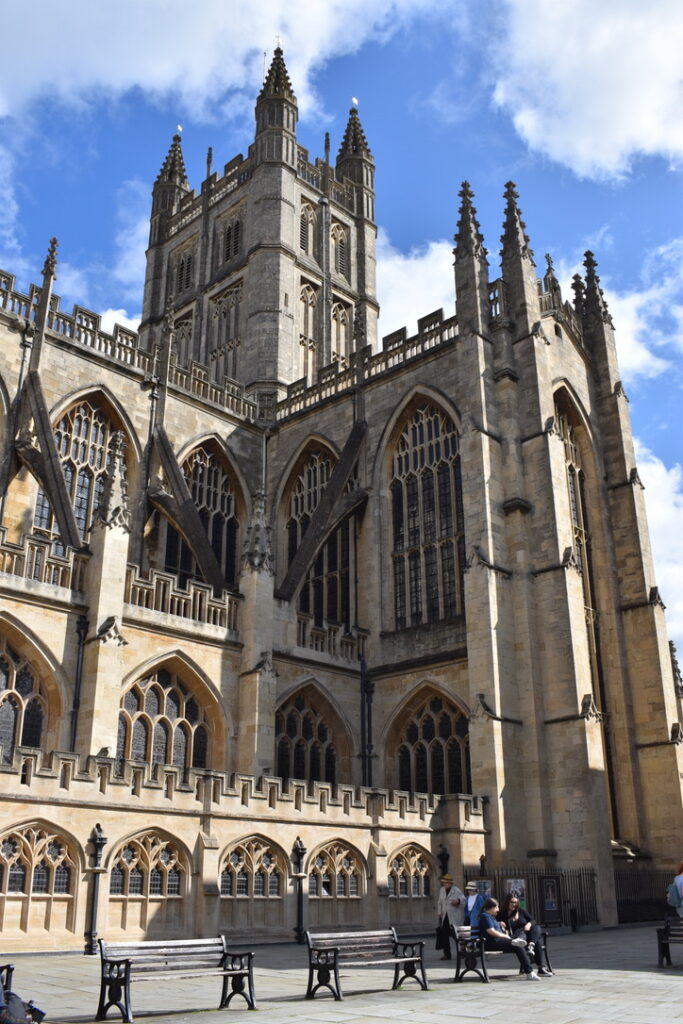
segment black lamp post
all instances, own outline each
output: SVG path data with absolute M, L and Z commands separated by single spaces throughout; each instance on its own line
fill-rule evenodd
M 97 951 L 97 918 L 99 897 L 100 877 L 104 870 L 101 866 L 102 852 L 108 840 L 104 834 L 101 825 L 97 822 L 91 834 L 90 839 L 94 849 L 94 857 L 93 878 L 91 890 L 91 901 L 89 918 L 90 924 L 89 930 L 85 934 L 85 955 L 95 955 Z
M 300 837 L 297 837 L 293 846 L 292 853 L 295 869 L 295 878 L 297 886 L 297 921 L 295 929 L 295 939 L 301 945 L 304 941 L 304 882 L 305 876 L 304 869 L 304 859 L 307 851 Z

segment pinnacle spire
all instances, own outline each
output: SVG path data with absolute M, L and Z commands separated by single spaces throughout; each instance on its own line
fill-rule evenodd
M 509 180 L 505 186 L 504 198 L 506 199 L 506 206 L 503 233 L 500 240 L 502 244 L 501 257 L 503 262 L 513 257 L 529 258 L 534 264 L 533 252 L 530 247 L 528 238 L 517 201 L 519 197 L 515 184 Z
M 457 231 L 455 236 L 456 248 L 456 260 L 459 255 L 467 253 L 486 260 L 486 250 L 484 246 L 479 224 L 473 202 L 474 194 L 469 183 L 464 180 L 459 194 L 461 201 Z
M 610 314 L 600 284 L 600 279 L 596 272 L 597 268 L 597 263 L 592 252 L 588 250 L 585 254 L 584 265 L 586 269 L 586 284 L 584 309 L 587 318 L 593 317 L 613 326 Z
M 296 103 L 296 97 L 293 90 L 287 69 L 285 64 L 281 47 L 277 45 L 270 67 L 258 98 L 259 100 L 269 97 L 285 97 Z
M 363 129 L 358 114 L 358 107 L 352 106 L 349 112 L 349 117 L 344 136 L 341 143 L 337 161 L 350 156 L 359 156 L 372 159 L 372 155 Z
M 44 278 L 48 276 L 55 278 L 56 276 L 57 256 L 58 240 L 55 236 L 50 239 L 48 252 L 43 266 L 42 273 Z
M 173 137 L 172 142 L 165 160 L 157 179 L 157 183 L 166 182 L 170 182 L 184 188 L 189 188 L 189 183 L 187 177 L 181 145 L 181 137 L 178 132 Z

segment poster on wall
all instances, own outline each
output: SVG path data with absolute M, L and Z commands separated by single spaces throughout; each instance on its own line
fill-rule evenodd
M 539 880 L 540 892 L 541 921 L 544 925 L 562 924 L 561 882 L 560 874 L 541 875 Z
M 504 896 L 508 894 L 514 895 L 518 899 L 520 907 L 525 908 L 526 906 L 526 880 L 523 878 L 509 878 L 505 880 L 505 889 Z

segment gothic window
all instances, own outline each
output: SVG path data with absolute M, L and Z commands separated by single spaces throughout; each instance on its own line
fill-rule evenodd
M 348 358 L 351 350 L 350 339 L 350 317 L 348 309 L 341 303 L 337 302 L 332 305 L 331 322 L 332 360 L 337 360 L 342 368 L 348 367 Z
M 345 277 L 348 277 L 348 238 L 347 229 L 340 224 L 334 223 L 331 229 L 331 264 L 335 272 Z
M 0 743 L 2 763 L 10 764 L 13 759 L 15 745 L 40 748 L 42 744 L 44 725 L 47 713 L 47 700 L 37 674 L 30 664 L 14 651 L 4 637 L 0 637 Z
M 351 627 L 351 594 L 350 567 L 354 542 L 353 526 L 350 520 L 346 520 L 331 535 L 319 551 L 302 585 L 299 598 L 299 611 L 312 617 L 315 626 L 321 627 L 326 623 L 341 624 L 348 634 Z M 334 466 L 330 453 L 322 449 L 309 449 L 294 476 L 290 486 L 288 504 L 287 539 L 288 565 L 292 562 L 332 473 Z M 346 491 L 352 490 L 354 482 L 350 479 Z
M 157 903 L 164 900 L 183 896 L 188 869 L 181 851 L 172 841 L 167 840 L 155 833 L 151 832 L 127 841 L 115 854 L 110 873 L 110 896 L 125 898 L 135 897 Z
M 57 899 L 68 903 L 70 919 L 76 873 L 76 865 L 67 842 L 63 836 L 46 828 L 35 825 L 12 830 L 0 836 L 0 913 L 8 898 L 23 897 L 26 903 Z
M 424 851 L 417 847 L 411 845 L 400 850 L 390 859 L 387 879 L 388 893 L 389 897 L 399 898 L 424 899 L 430 898 L 432 894 L 432 875 L 428 861 Z
M 195 449 L 182 465 L 182 471 L 217 561 L 223 572 L 226 588 L 232 589 L 236 588 L 238 567 L 237 560 L 239 525 L 237 518 L 235 492 L 232 475 L 229 471 L 225 459 L 210 446 Z M 179 585 L 185 587 L 189 579 L 202 579 L 202 574 L 190 549 L 175 527 L 167 522 L 166 537 L 165 570 L 179 576 Z
M 471 778 L 468 727 L 468 719 L 456 706 L 440 697 L 432 697 L 423 704 L 405 724 L 401 732 L 395 756 L 398 789 L 440 795 L 448 793 L 471 793 Z
M 193 283 L 194 263 L 194 254 L 193 250 L 186 250 L 176 256 L 175 289 L 175 294 L 178 295 L 190 289 Z
M 299 306 L 300 324 L 301 368 L 301 376 L 311 380 L 317 369 L 317 349 L 315 323 L 315 319 L 317 300 L 316 292 L 310 284 L 305 284 L 301 286 Z
M 312 206 L 307 203 L 302 203 L 300 217 L 300 234 L 299 239 L 300 249 L 308 255 L 313 255 L 315 218 L 315 212 Z
M 174 347 L 172 356 L 175 360 L 176 365 L 182 367 L 187 367 L 193 358 L 193 346 L 192 342 L 193 330 L 193 314 L 192 311 L 174 321 Z
M 313 782 L 320 781 L 336 784 L 337 756 L 330 727 L 312 699 L 300 692 L 282 705 L 276 713 L 276 760 L 278 775 L 284 780 L 294 778 Z
M 159 669 L 153 675 L 137 681 L 125 692 L 121 700 L 117 744 L 117 771 L 121 774 L 124 759 L 130 759 L 162 764 L 172 764 L 184 769 L 208 767 L 208 749 L 209 727 L 204 711 L 178 676 L 166 669 Z
M 395 624 L 398 629 L 435 622 L 463 614 L 464 528 L 461 491 L 461 477 L 458 434 L 452 419 L 434 405 L 425 403 L 414 410 L 404 425 L 394 451 L 390 486 L 391 502 L 392 550 Z
M 309 866 L 308 883 L 309 898 L 326 898 L 347 899 L 361 896 L 364 882 L 364 869 L 359 855 L 341 843 L 331 842 L 323 847 L 312 860 Z
M 116 428 L 102 410 L 88 401 L 82 401 L 73 406 L 61 417 L 54 431 L 55 442 L 62 466 L 65 482 L 81 537 L 85 539 L 102 495 L 110 460 L 110 445 Z M 34 528 L 37 532 L 46 533 L 56 539 L 56 549 L 58 554 L 64 554 L 64 547 L 58 538 L 58 530 L 46 494 L 39 487 L 34 515 Z
M 222 897 L 277 898 L 284 896 L 286 874 L 284 860 L 280 852 L 268 842 L 257 837 L 252 837 L 238 843 L 227 852 L 223 860 L 220 873 L 220 892 Z
M 220 384 L 225 376 L 235 379 L 238 371 L 237 356 L 240 343 L 239 336 L 240 327 L 239 323 L 242 287 L 240 282 L 212 300 L 210 310 L 210 361 L 213 379 Z
M 224 263 L 228 262 L 240 253 L 242 242 L 242 225 L 240 219 L 235 219 L 225 224 L 223 229 L 221 254 Z

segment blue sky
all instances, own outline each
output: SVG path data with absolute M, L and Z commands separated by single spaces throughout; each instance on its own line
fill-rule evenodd
M 325 130 L 336 153 L 354 95 L 377 166 L 378 277 L 382 333 L 387 333 L 440 306 L 453 310 L 452 249 L 460 182 L 470 180 L 495 277 L 502 221 L 504 183 L 514 179 L 539 270 L 549 252 L 566 285 L 589 247 L 593 250 L 618 334 L 620 365 L 629 398 L 661 592 L 667 605 L 670 633 L 683 653 L 683 494 L 681 403 L 683 380 L 683 90 L 680 71 L 683 48 L 683 8 L 678 0 L 362 0 L 263 0 L 257 5 L 225 0 L 202 0 L 192 7 L 182 0 L 26 0 L 3 13 L 4 47 L 0 78 L 0 266 L 16 274 L 20 287 L 38 279 L 50 236 L 60 238 L 57 290 L 66 308 L 77 302 L 123 323 L 138 323 L 150 190 L 178 123 L 192 187 L 200 188 L 209 144 L 218 169 L 253 139 L 253 106 L 267 61 L 279 36 L 300 106 L 299 142 L 321 157 Z

